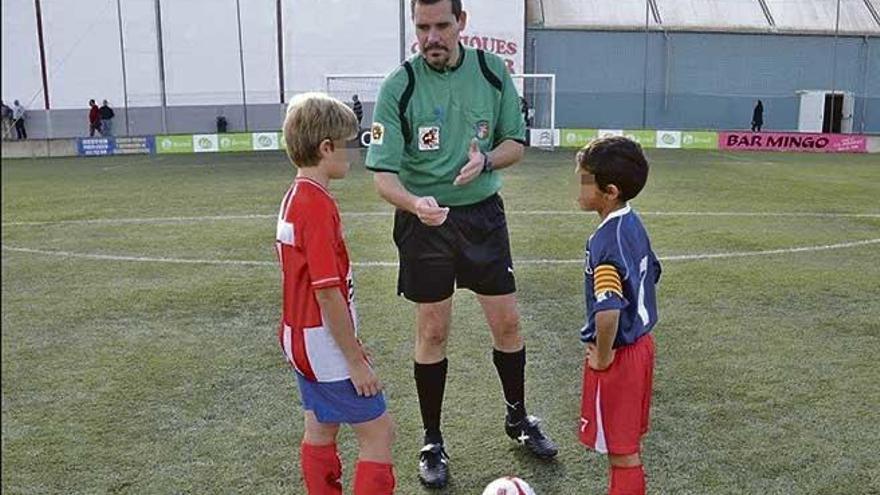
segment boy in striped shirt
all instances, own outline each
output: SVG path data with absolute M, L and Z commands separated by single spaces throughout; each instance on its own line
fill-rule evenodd
M 579 205 L 583 211 L 597 211 L 602 221 L 587 242 L 585 265 L 586 322 L 581 331 L 581 340 L 587 344 L 583 381 L 580 441 L 588 447 L 608 456 L 610 466 L 609 495 L 644 495 L 646 483 L 640 453 L 640 440 L 648 430 L 654 362 L 654 339 L 650 333 L 657 321 L 655 284 L 659 281 L 661 268 L 641 220 L 627 202 L 642 190 L 647 180 L 648 165 L 639 144 L 620 136 L 595 140 L 577 154 L 577 173 L 580 179 Z
M 295 97 L 289 105 L 284 127 L 288 155 L 298 170 L 296 177 L 283 199 L 277 222 L 276 248 L 282 272 L 283 298 L 279 340 L 286 359 L 291 365 L 297 378 L 305 416 L 300 461 L 307 493 L 314 495 L 341 495 L 341 464 L 335 444 L 340 424 L 350 424 L 358 438 L 359 454 L 355 470 L 353 494 L 358 495 L 387 495 L 393 493 L 395 483 L 391 455 L 395 427 L 387 412 L 381 384 L 358 339 L 352 273 L 337 204 L 328 189 L 330 180 L 343 178 L 349 170 L 351 157 L 345 143 L 356 135 L 358 128 L 356 116 L 345 104 L 324 94 L 308 93 Z

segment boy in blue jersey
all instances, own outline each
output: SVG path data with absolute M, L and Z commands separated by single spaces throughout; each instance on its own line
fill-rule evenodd
M 608 455 L 610 466 L 609 495 L 641 495 L 645 493 L 645 476 L 640 455 L 640 440 L 648 430 L 654 361 L 654 341 L 651 331 L 657 320 L 655 286 L 660 276 L 660 264 L 652 249 L 646 230 L 628 202 L 638 194 L 646 183 L 649 167 L 639 144 L 621 136 L 594 140 L 577 154 L 577 170 L 580 180 L 579 204 L 582 210 L 597 212 L 602 221 L 587 242 L 585 265 L 586 322 L 581 331 L 581 338 L 587 345 L 583 382 L 580 439 L 588 448 Z

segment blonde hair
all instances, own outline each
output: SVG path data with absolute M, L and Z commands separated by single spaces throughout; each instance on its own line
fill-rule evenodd
M 349 107 L 340 101 L 326 94 L 314 92 L 297 95 L 289 103 L 283 128 L 288 156 L 297 167 L 310 167 L 318 165 L 320 161 L 320 144 L 327 139 L 335 141 L 352 139 L 357 135 L 358 127 L 357 117 Z

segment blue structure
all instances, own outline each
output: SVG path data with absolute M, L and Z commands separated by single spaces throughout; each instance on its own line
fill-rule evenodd
M 527 30 L 527 66 L 531 73 L 556 73 L 557 97 L 556 127 L 607 128 L 748 129 L 755 100 L 763 100 L 765 130 L 798 130 L 799 90 L 831 90 L 852 92 L 855 97 L 853 132 L 880 133 L 880 37 L 811 35 L 727 33 L 559 30 L 531 28 Z M 836 71 L 833 63 L 836 45 Z

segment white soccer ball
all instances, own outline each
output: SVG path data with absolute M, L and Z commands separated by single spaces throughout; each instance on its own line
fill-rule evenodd
M 519 478 L 511 476 L 506 476 L 493 481 L 483 490 L 482 495 L 535 495 L 535 493 L 528 483 Z

